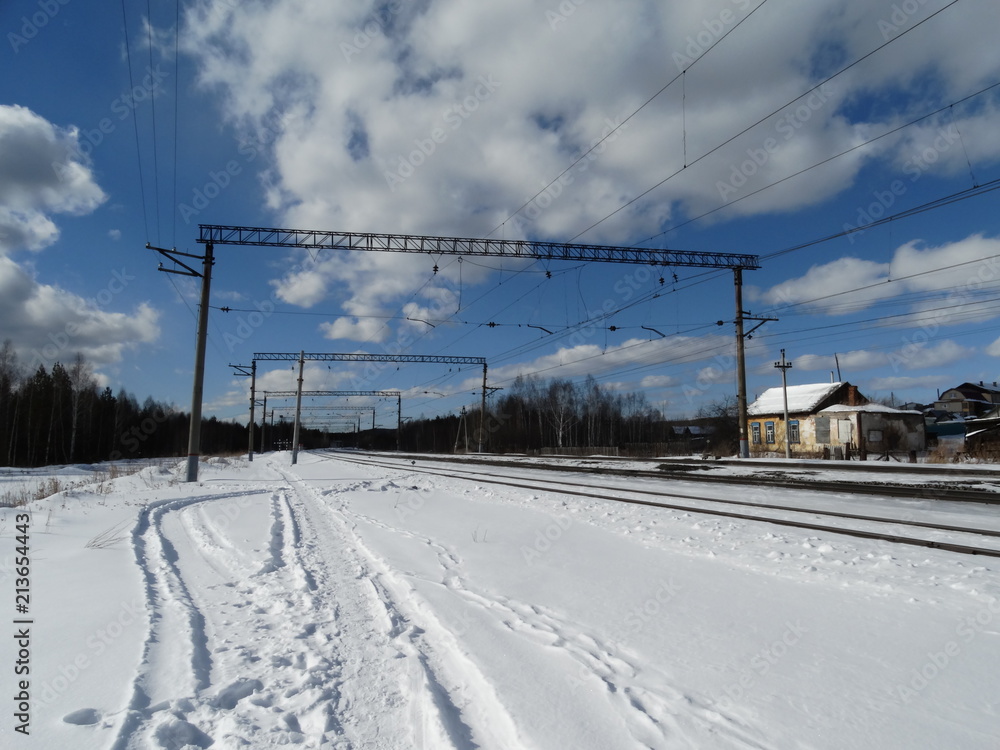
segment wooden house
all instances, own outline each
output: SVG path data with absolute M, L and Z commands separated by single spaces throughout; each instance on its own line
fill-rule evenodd
M 820 457 L 847 458 L 857 454 L 864 459 L 869 454 L 882 454 L 923 450 L 925 446 L 924 417 L 919 411 L 904 411 L 869 402 L 854 385 L 844 382 L 791 386 L 787 388 L 789 418 L 786 426 L 784 418 L 784 395 L 781 387 L 766 390 L 748 409 L 748 438 L 752 455 L 784 455 L 786 437 L 793 455 L 801 457 Z

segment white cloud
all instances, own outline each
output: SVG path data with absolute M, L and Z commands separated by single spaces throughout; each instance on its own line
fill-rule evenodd
M 730 337 L 714 336 L 690 337 L 675 336 L 658 339 L 629 339 L 616 346 L 604 347 L 586 343 L 560 348 L 554 353 L 543 355 L 531 361 L 490 368 L 490 380 L 494 383 L 505 383 L 521 375 L 537 374 L 543 378 L 572 378 L 635 367 L 662 367 L 664 362 L 674 367 L 705 360 L 715 351 L 729 352 L 732 342 Z M 714 383 L 732 373 L 713 364 L 701 370 L 692 380 L 707 377 Z M 651 376 L 659 379 L 660 387 L 679 384 L 675 378 L 665 375 Z M 475 385 L 471 379 L 468 384 Z
M 804 276 L 783 282 L 762 293 L 756 290 L 748 290 L 748 296 L 755 298 L 773 307 L 779 312 L 784 306 L 806 304 L 809 308 L 834 310 L 848 302 L 864 306 L 877 299 L 892 295 L 896 290 L 874 286 L 885 279 L 890 265 L 850 257 L 846 257 L 821 265 L 814 265 Z M 859 293 L 850 291 L 868 287 Z
M 107 198 L 95 181 L 86 158 L 82 155 L 76 128 L 61 129 L 23 106 L 0 105 L 0 253 L 6 254 L 19 249 L 39 250 L 53 243 L 60 233 L 49 215 L 54 214 L 80 215 L 90 213 Z
M 941 388 L 943 384 L 953 385 L 950 379 L 939 375 L 928 375 L 926 376 L 900 376 L 875 378 L 867 382 L 861 392 L 869 396 L 881 392 L 889 392 L 898 394 L 902 392 L 913 392 L 917 400 L 932 400 L 936 389 Z
M 880 24 L 891 13 L 884 4 L 850 0 L 832 11 L 826 4 L 770 1 L 702 60 L 691 63 L 709 44 L 696 41 L 722 17 L 726 31 L 758 4 L 720 0 L 691 3 L 626 0 L 616 3 L 557 4 L 528 0 L 489 4 L 443 0 L 375 5 L 359 0 L 322 4 L 293 0 L 236 5 L 200 0 L 187 11 L 187 50 L 198 59 L 200 83 L 217 94 L 229 123 L 263 158 L 266 205 L 288 226 L 484 237 L 685 67 L 684 101 L 678 84 L 666 91 L 496 234 L 568 239 L 677 171 L 678 175 L 582 237 L 587 242 L 628 242 L 660 232 L 680 208 L 687 215 L 709 211 L 841 152 L 912 117 L 993 81 L 999 60 L 991 34 L 1000 21 L 997 6 L 947 10 L 929 24 L 803 99 L 782 107 L 847 61 L 862 56 L 886 41 Z M 930 120 L 923 129 L 875 143 L 734 205 L 728 215 L 781 212 L 816 204 L 853 187 L 860 169 L 878 159 L 902 169 L 908 159 L 934 143 L 939 122 Z M 376 253 L 346 253 L 275 282 L 281 299 L 308 307 L 327 297 L 333 281 L 346 283 L 350 300 L 364 301 L 376 285 L 380 304 L 413 292 L 418 263 Z M 982 160 L 1000 155 L 1000 141 L 986 105 L 978 112 L 956 114 Z M 854 258 L 828 270 L 844 272 L 848 285 L 881 276 L 886 269 Z M 951 148 L 924 173 L 953 174 L 958 151 Z M 903 93 L 914 112 L 886 114 L 880 103 Z M 931 13 L 923 5 L 892 32 L 897 36 Z M 800 300 L 822 289 L 819 269 L 807 289 L 788 290 Z M 913 84 L 917 77 L 934 82 L 916 95 Z
M 645 376 L 640 382 L 640 388 L 660 388 L 669 387 L 677 384 L 677 379 L 671 376 L 665 375 Z
M 106 311 L 101 303 L 123 287 L 112 274 L 108 285 L 97 293 L 94 300 L 87 300 L 57 287 L 39 283 L 9 258 L 0 257 L 0 319 L 4 320 L 3 337 L 11 339 L 23 363 L 33 370 L 43 364 L 48 370 L 55 361 L 68 362 L 76 352 L 82 353 L 89 361 L 98 366 L 120 362 L 125 351 L 143 343 L 155 341 L 159 335 L 158 312 L 143 303 L 129 313 Z
M 944 366 L 974 356 L 975 350 L 964 347 L 952 340 L 943 340 L 933 344 L 907 343 L 891 353 L 890 362 L 895 369 L 916 370 Z
M 1000 337 L 994 341 L 990 345 L 985 348 L 985 353 L 991 356 L 1000 357 Z
M 975 234 L 959 241 L 932 246 L 919 241 L 911 241 L 897 248 L 889 263 L 879 263 L 851 257 L 844 257 L 812 268 L 803 276 L 785 281 L 766 290 L 747 287 L 747 297 L 769 305 L 780 315 L 782 308 L 801 305 L 807 309 L 833 315 L 863 310 L 877 301 L 917 293 L 931 294 L 913 305 L 914 316 L 898 321 L 900 325 L 944 325 L 976 319 L 986 320 L 997 316 L 988 308 L 975 309 L 976 295 L 983 285 L 1000 281 L 1000 239 Z
M 828 371 L 835 371 L 839 368 L 842 373 L 851 373 L 876 368 L 886 365 L 889 361 L 888 355 L 884 352 L 874 351 L 856 350 L 832 355 L 822 355 L 808 354 L 795 357 L 793 361 L 794 367 L 800 370 L 809 371 L 823 370 Z M 849 375 L 844 378 L 850 380 Z

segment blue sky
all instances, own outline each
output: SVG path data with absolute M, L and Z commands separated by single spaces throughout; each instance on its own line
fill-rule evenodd
M 198 286 L 192 279 L 156 272 L 159 259 L 145 244 L 199 253 L 198 223 L 548 240 L 758 254 L 764 267 L 745 273 L 745 309 L 769 321 L 748 342 L 749 396 L 780 384 L 779 349 L 793 361 L 790 384 L 827 381 L 836 368 L 867 395 L 925 402 L 962 381 L 1000 381 L 1000 220 L 990 182 L 1000 178 L 998 108 L 1000 8 L 990 0 L 810 3 L 787 0 L 720 0 L 696 3 L 580 0 L 477 3 L 457 0 L 404 3 L 206 0 L 93 8 L 75 0 L 35 0 L 0 7 L 4 73 L 0 84 L 0 337 L 12 339 L 24 364 L 33 368 L 82 352 L 95 364 L 102 383 L 189 408 Z M 254 352 L 397 352 L 487 357 L 491 386 L 508 387 L 519 373 L 581 380 L 591 374 L 609 389 L 645 391 L 650 403 L 679 418 L 735 393 L 733 280 L 731 272 L 639 266 L 502 261 L 496 258 L 297 251 L 219 246 L 216 253 L 205 397 L 207 414 L 243 419 L 249 385 L 227 366 L 249 363 Z M 313 363 L 306 368 L 307 389 L 403 389 L 407 416 L 453 412 L 474 400 L 481 372 L 440 365 L 373 368 Z M 818 241 L 885 216 L 971 193 L 971 197 L 840 238 Z M 293 369 L 260 364 L 260 388 L 294 388 Z

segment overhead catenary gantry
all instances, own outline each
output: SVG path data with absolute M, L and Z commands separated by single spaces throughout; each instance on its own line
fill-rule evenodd
M 491 256 L 545 260 L 580 261 L 726 269 L 734 271 L 738 298 L 736 325 L 739 380 L 740 436 L 741 455 L 749 455 L 746 434 L 746 398 L 743 320 L 745 314 L 741 303 L 742 271 L 760 268 L 759 257 L 749 254 L 693 252 L 621 246 L 578 244 L 528 240 L 479 239 L 434 236 L 251 227 L 247 226 L 201 224 L 197 242 L 205 245 L 204 257 L 146 245 L 173 261 L 180 269 L 161 268 L 165 271 L 202 277 L 202 285 L 196 348 L 189 443 L 187 481 L 196 481 L 200 454 L 200 425 L 204 371 L 205 344 L 207 337 L 209 297 L 215 245 L 223 245 L 413 253 L 466 256 Z M 185 263 L 185 257 L 202 261 L 202 272 Z
M 321 390 L 307 391 L 303 390 L 301 394 L 302 397 L 320 397 L 327 396 L 336 398 L 341 397 L 347 398 L 354 397 L 367 397 L 396 399 L 397 409 L 397 449 L 400 445 L 402 421 L 401 412 L 401 392 L 397 390 Z M 263 391 L 265 406 L 267 397 L 282 398 L 298 397 L 298 391 Z
M 528 240 L 480 239 L 414 235 L 270 228 L 201 224 L 198 242 L 202 244 L 256 246 L 433 254 L 437 255 L 492 256 L 515 258 L 645 264 L 685 267 L 706 267 L 732 269 L 759 269 L 759 259 L 756 255 L 682 251 L 605 245 L 575 244 Z
M 304 365 L 305 361 L 378 362 L 450 364 L 481 366 L 483 371 L 481 405 L 481 424 L 485 425 L 485 416 L 487 385 L 487 361 L 484 357 L 439 355 L 375 354 L 355 353 L 308 353 L 301 351 L 297 353 L 254 353 L 253 358 L 254 365 L 257 361 L 293 361 L 299 364 L 298 388 L 296 392 L 296 410 L 293 434 L 292 465 L 297 463 L 298 437 L 300 418 Z M 483 449 L 484 432 L 481 428 L 479 438 L 479 452 Z M 400 424 L 397 430 L 397 451 L 399 448 Z M 252 381 L 251 388 L 251 404 L 254 399 Z M 399 419 L 401 424 L 401 407 Z

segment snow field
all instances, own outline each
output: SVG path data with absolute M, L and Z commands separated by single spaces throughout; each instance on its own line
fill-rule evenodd
M 117 480 L 104 495 L 79 489 L 32 504 L 32 734 L 16 746 L 94 748 L 270 747 L 395 748 L 990 748 L 1000 744 L 995 677 L 999 661 L 1000 578 L 994 561 L 743 522 L 419 474 L 419 466 L 377 470 L 306 453 L 291 467 L 287 454 L 268 454 L 254 460 L 212 460 L 195 486 L 176 482 L 177 471 L 153 467 Z M 13 554 L 12 510 L 0 510 L 0 560 Z M 9 567 L 3 568 L 3 601 L 14 601 Z M 117 530 L 100 549 L 85 546 L 100 533 Z M 0 653 L 4 671 L 12 661 L 8 642 Z

